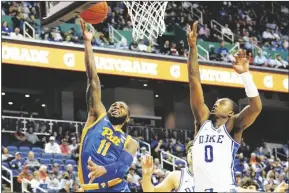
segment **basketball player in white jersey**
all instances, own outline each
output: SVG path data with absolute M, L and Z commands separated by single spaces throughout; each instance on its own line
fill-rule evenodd
M 234 165 L 234 157 L 240 145 L 243 131 L 253 123 L 260 113 L 262 108 L 261 100 L 257 89 L 251 77 L 249 70 L 249 63 L 251 55 L 247 56 L 245 51 L 241 50 L 238 53 L 232 66 L 244 84 L 246 94 L 249 100 L 249 105 L 244 108 L 240 113 L 237 112 L 238 108 L 236 104 L 229 98 L 222 98 L 217 100 L 211 110 L 205 105 L 201 83 L 199 66 L 198 61 L 198 54 L 196 42 L 197 38 L 197 21 L 193 25 L 193 32 L 188 25 L 187 32 L 188 45 L 190 47 L 188 63 L 188 74 L 190 93 L 190 101 L 191 107 L 195 120 L 195 135 L 193 149 L 193 171 L 195 178 L 195 191 L 202 192 L 219 192 L 234 191 L 236 185 L 234 173 L 233 169 Z
M 143 177 L 142 184 L 143 192 L 170 192 L 173 190 L 176 192 L 194 192 L 194 177 L 192 173 L 192 149 L 193 141 L 192 141 L 187 144 L 186 148 L 187 154 L 187 160 L 189 167 L 185 168 L 182 168 L 181 171 L 174 171 L 169 174 L 161 183 L 156 186 L 153 185 L 151 181 L 152 176 L 154 169 L 153 162 L 153 158 L 150 156 L 145 156 L 142 160 L 142 171 Z
M 192 150 L 194 141 L 190 141 L 186 146 L 187 156 L 188 168 L 182 168 L 181 171 L 174 171 L 169 174 L 159 185 L 154 186 L 151 181 L 153 172 L 154 172 L 153 157 L 148 155 L 144 156 L 142 160 L 142 169 L 143 177 L 142 184 L 143 192 L 170 192 L 174 190 L 174 192 L 195 192 L 194 175 L 192 171 L 193 165 L 193 161 L 192 159 L 193 155 Z M 239 185 L 240 186 L 233 189 L 236 192 L 257 192 L 258 186 L 253 180 L 249 179 L 243 179 Z M 274 192 L 285 192 L 288 188 L 288 184 L 282 182 L 275 190 Z

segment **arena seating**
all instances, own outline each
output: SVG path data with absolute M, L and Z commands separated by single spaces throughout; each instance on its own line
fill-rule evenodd
M 179 28 L 179 33 L 185 40 L 185 25 L 192 22 L 195 16 L 191 14 L 193 9 L 197 9 L 203 13 L 202 24 L 200 23 L 200 29 L 207 25 L 209 32 L 208 38 L 202 38 L 206 36 L 200 36 L 200 42 L 206 42 L 211 45 L 222 40 L 228 41 L 225 57 L 218 50 L 220 47 L 219 43 L 213 49 L 209 48 L 204 48 L 210 55 L 210 60 L 225 61 L 230 63 L 230 59 L 226 56 L 235 52 L 234 46 L 243 48 L 252 53 L 254 57 L 258 55 L 258 50 L 262 51 L 262 57 L 266 56 L 259 62 L 252 60 L 252 65 L 288 69 L 288 33 L 288 22 L 283 22 L 282 18 L 288 18 L 288 13 L 279 7 L 272 17 L 266 12 L 258 14 L 256 18 L 251 16 L 254 15 L 248 7 L 252 7 L 257 13 L 258 5 L 254 2 L 247 2 L 245 7 L 242 3 L 236 2 L 231 2 L 225 5 L 223 2 L 216 2 L 215 6 L 210 6 L 205 3 L 189 3 L 186 5 L 180 2 L 169 2 L 165 19 L 168 31 L 177 31 Z M 49 41 L 68 43 L 82 43 L 82 39 L 79 25 L 77 19 L 73 19 L 68 23 L 63 24 L 55 29 L 42 29 L 36 12 L 31 10 L 39 10 L 39 3 L 16 3 L 12 5 L 7 2 L 2 2 L 3 8 L 2 15 L 5 13 L 3 20 L 7 22 L 7 27 L 2 26 L 2 34 L 8 36 L 15 31 L 16 24 L 22 30 L 25 21 L 31 24 L 35 27 L 36 35 L 34 38 Z M 139 51 L 138 46 L 139 42 L 132 42 L 131 34 L 127 35 L 132 26 L 125 7 L 122 2 L 109 2 L 112 12 L 101 26 L 103 28 L 96 27 L 98 30 L 92 43 L 95 46 L 108 47 L 120 49 L 129 49 L 135 51 Z M 181 42 L 168 42 L 168 49 L 164 52 L 164 40 L 162 40 L 158 46 L 146 43 L 147 51 L 158 54 L 166 54 L 183 57 L 187 57 L 187 51 Z M 108 38 L 108 31 L 109 25 L 113 27 L 127 39 L 127 43 L 121 42 L 115 42 Z M 229 30 L 236 36 L 233 43 L 224 38 L 221 30 L 225 27 L 228 23 Z M 269 28 L 274 31 L 270 32 L 273 38 L 268 41 L 263 37 L 263 32 Z M 16 19 L 16 11 L 11 11 L 14 6 L 19 7 L 19 10 L 27 10 L 24 12 L 20 11 L 20 19 Z M 220 29 L 216 31 L 211 22 L 213 20 L 220 24 Z M 269 6 L 263 2 L 262 7 Z M 26 12 L 30 14 L 31 18 L 27 17 Z M 205 54 L 200 49 L 199 54 Z M 283 60 L 277 58 L 279 54 Z M 24 8 L 29 5 L 29 10 Z M 274 21 L 278 23 L 273 25 Z M 240 24 L 240 28 L 236 26 Z M 175 44 L 178 47 L 174 48 Z M 258 20 L 259 25 L 256 24 Z

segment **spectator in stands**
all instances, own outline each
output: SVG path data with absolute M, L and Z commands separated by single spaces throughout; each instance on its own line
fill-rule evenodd
M 7 148 L 5 146 L 2 150 L 2 161 L 7 162 L 11 161 L 12 158 L 13 160 L 13 155 L 9 154 L 9 152 Z
M 222 58 L 226 58 L 229 53 L 229 50 L 226 48 L 225 47 L 224 41 L 223 40 L 220 44 L 220 46 L 217 51 L 217 55 L 218 53 L 221 57 Z
M 179 56 L 182 56 L 187 57 L 187 49 L 185 49 L 184 42 L 182 39 L 179 44 L 179 46 L 177 50 L 179 54 Z
M 17 180 L 18 184 L 17 183 L 16 187 L 17 185 L 16 190 L 19 190 L 19 188 L 21 192 L 21 188 L 20 188 L 22 184 L 23 183 L 27 185 L 29 183 L 27 183 L 23 180 L 25 179 L 29 181 L 30 181 L 34 178 L 33 177 L 30 172 L 29 169 L 29 167 L 28 166 L 24 166 L 22 172 L 17 176 Z
M 60 184 L 60 182 L 56 175 L 52 172 L 50 172 L 49 175 L 49 179 L 50 179 L 48 184 L 48 188 L 49 190 L 54 192 L 58 192 L 61 187 Z
M 199 25 L 201 26 L 200 29 L 198 37 L 201 39 L 204 39 L 202 40 L 207 41 L 208 40 L 210 35 L 210 31 L 207 25 L 208 24 L 203 24 L 205 25 Z
M 141 40 L 140 38 L 138 45 L 138 51 L 145 52 L 147 51 L 147 46 L 142 38 Z
M 30 126 L 29 125 L 28 132 L 25 132 L 24 135 L 25 135 L 27 139 L 27 143 L 28 142 L 33 145 L 37 143 L 38 141 L 39 143 L 39 139 L 38 136 L 33 132 L 33 128 L 34 127 Z
M 2 22 L 2 27 L 1 32 L 2 30 L 2 35 L 6 36 L 10 36 L 10 34 L 12 31 L 13 30 L 9 27 L 7 22 L 5 21 Z
M 163 46 L 163 48 L 161 52 L 166 55 L 168 55 L 170 52 L 170 42 L 167 40 L 166 40 Z
M 53 153 L 60 154 L 61 152 L 60 146 L 56 143 L 55 142 L 55 137 L 51 136 L 49 139 L 49 144 L 48 142 L 45 146 L 45 153 Z
M 17 146 L 19 146 L 25 144 L 26 139 L 27 140 L 26 136 L 22 133 L 22 129 L 20 128 L 18 128 L 14 134 L 13 134 L 16 140 L 16 142 L 15 142 Z
M 272 31 L 268 28 L 263 32 L 262 37 L 264 42 L 266 42 L 274 40 L 275 38 L 271 32 Z
M 22 24 L 22 19 L 20 17 L 20 12 L 17 12 L 14 18 L 13 16 L 12 19 L 11 19 L 13 23 L 13 27 L 14 29 L 18 28 L 20 32 L 20 29 L 22 29 L 21 22 Z
M 59 167 L 58 163 L 54 163 L 53 166 L 52 170 L 52 174 L 58 178 L 59 179 L 61 179 L 62 175 L 62 173 L 59 169 Z
M 71 152 L 78 148 L 79 144 L 78 145 L 75 137 L 72 137 L 71 139 L 72 143 L 73 144 L 69 145 L 69 148 Z
M 17 169 L 17 170 L 21 171 L 23 166 L 21 162 L 21 156 L 19 152 L 16 152 L 15 155 L 15 159 L 14 159 L 9 163 L 11 168 L 13 169 Z
M 64 172 L 61 177 L 60 182 L 60 187 L 63 188 L 64 188 L 68 183 L 70 187 L 73 183 L 73 181 L 70 177 L 69 173 L 68 172 Z
M 64 192 L 69 193 L 71 192 L 70 185 L 71 187 L 71 182 L 69 181 L 63 181 L 63 184 L 61 186 L 62 188 L 58 191 L 61 193 L 66 193 Z
M 262 54 L 262 50 L 258 50 L 257 54 L 254 59 L 254 65 L 261 66 L 267 66 L 267 61 L 266 57 Z
M 73 190 L 71 191 L 76 192 L 83 192 L 83 190 L 82 190 L 77 182 L 74 182 L 72 186 L 73 188 Z
M 57 42 L 59 42 L 63 41 L 63 37 L 62 37 L 60 29 L 57 27 L 58 28 L 54 28 L 51 33 L 52 39 L 53 40 Z
M 160 160 L 157 158 L 155 158 L 154 161 L 154 168 L 157 169 L 163 169 L 161 167 Z
M 266 180 L 265 180 L 263 184 L 265 192 L 270 192 L 274 191 L 274 190 L 277 186 L 277 184 L 275 180 L 275 174 L 271 169 L 267 174 Z
M 138 45 L 136 41 L 134 39 L 133 42 L 132 41 L 129 47 L 130 50 L 134 51 L 138 51 Z
M 62 142 L 61 146 L 60 144 L 60 149 L 62 154 L 65 155 L 71 154 L 71 150 L 68 144 L 68 143 L 67 139 L 63 139 Z
M 24 164 L 34 171 L 34 169 L 39 169 L 40 165 L 40 164 L 38 160 L 34 158 L 34 154 L 31 150 L 28 154 L 28 157 Z
M 33 179 L 31 181 L 31 188 L 32 188 L 34 193 L 37 192 L 37 189 L 42 182 L 41 178 L 40 180 L 40 175 L 39 171 L 35 171 L 33 174 Z
M 15 32 L 10 33 L 10 37 L 21 39 L 24 37 L 22 36 L 24 35 L 20 34 L 20 30 L 17 26 L 14 31 Z
M 170 55 L 177 56 L 179 56 L 178 49 L 177 51 L 176 43 L 172 42 L 170 50 Z
M 273 60 L 273 56 L 274 55 L 270 54 L 267 60 L 267 62 L 268 66 L 272 67 L 276 66 L 276 62 L 274 58 Z
M 275 68 L 288 69 L 288 62 L 282 59 L 281 55 L 279 54 L 277 55 L 276 56 L 276 60 L 275 58 L 276 65 L 274 66 Z
M 134 165 L 133 164 L 129 170 L 129 172 L 127 176 L 127 177 L 132 179 L 132 183 L 133 183 L 138 187 L 140 186 L 139 181 L 141 179 L 139 175 L 137 174 L 136 173 L 136 169 Z
M 70 164 L 69 163 L 66 167 L 66 171 L 69 175 L 69 178 L 73 181 L 74 181 L 78 178 L 77 177 L 73 172 L 73 166 Z
M 79 146 L 74 150 L 72 152 L 72 158 L 76 161 L 78 161 L 79 157 Z

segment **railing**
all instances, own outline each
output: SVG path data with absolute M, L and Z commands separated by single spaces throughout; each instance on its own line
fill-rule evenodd
M 173 171 L 175 171 L 175 169 L 177 166 L 175 163 L 176 160 L 180 160 L 184 162 L 185 163 L 185 167 L 187 167 L 187 162 L 185 160 L 171 154 L 167 152 L 163 151 L 161 151 L 161 167 L 164 168 L 164 163 L 165 163 L 169 164 L 173 166 Z M 165 155 L 169 157 L 172 157 L 173 158 L 171 163 L 170 161 L 169 161 L 164 158 L 164 154 Z
M 203 24 L 203 15 L 202 11 L 197 8 L 196 8 L 193 6 L 191 6 L 191 11 L 192 15 L 198 18 L 200 23 Z
M 229 53 L 233 53 L 231 52 L 233 51 L 237 48 L 238 51 L 240 49 L 240 45 L 238 41 L 229 51 Z
M 34 39 L 35 39 L 35 31 L 34 27 L 29 24 L 29 23 L 25 21 L 23 25 L 23 35 L 25 38 L 28 37 Z M 32 36 L 25 30 L 28 28 L 30 28 L 32 31 Z
M 58 128 L 60 126 L 64 128 L 64 127 L 68 127 L 72 129 L 77 133 L 79 133 L 80 129 L 82 129 L 84 125 L 84 122 L 68 121 L 61 120 L 45 119 L 34 118 L 24 117 L 3 116 L 2 116 L 3 121 L 2 124 L 2 132 L 5 133 L 9 133 L 14 132 L 17 127 L 17 126 L 23 130 L 25 133 L 27 130 L 28 124 L 33 123 L 43 124 L 46 128 L 44 132 L 35 132 L 38 134 L 45 135 L 52 134 L 53 130 Z
M 112 41 L 113 39 L 113 42 L 119 43 L 123 40 L 121 39 L 125 39 L 127 42 L 127 39 L 123 36 L 116 30 L 114 29 L 112 25 L 110 25 L 109 28 L 109 36 Z
M 204 57 L 200 54 L 198 52 L 198 57 L 204 60 L 209 60 L 209 53 L 206 49 L 199 45 L 196 46 L 206 53 L 206 57 Z
M 227 34 L 223 34 L 222 31 L 223 28 L 226 28 L 215 20 L 211 20 L 211 28 L 215 28 L 212 26 L 216 25 L 216 31 L 218 31 L 222 37 L 223 41 L 224 40 L 224 36 L 225 37 L 231 41 L 231 43 L 234 43 L 234 35 L 232 32 L 231 36 Z
M 27 184 L 31 184 L 31 181 L 27 180 L 28 179 L 23 179 L 22 182 L 22 192 L 26 192 L 29 193 L 29 191 L 27 189 Z M 43 193 L 46 193 L 49 192 L 39 187 L 35 188 L 39 190 Z
M 148 153 L 149 151 L 149 155 L 151 155 L 151 148 L 150 144 L 146 142 L 141 140 L 137 140 L 139 148 L 138 147 L 138 152 L 141 153 L 142 153 L 141 150 L 140 146 L 141 148 L 141 144 L 147 147 L 146 149 Z
M 2 179 L 9 183 L 10 185 L 11 192 L 13 192 L 14 187 L 13 184 L 13 175 L 12 170 L 9 169 L 2 165 L 1 164 L 1 168 L 6 171 L 10 174 L 10 179 L 9 179 L 4 176 L 3 175 L 2 173 Z

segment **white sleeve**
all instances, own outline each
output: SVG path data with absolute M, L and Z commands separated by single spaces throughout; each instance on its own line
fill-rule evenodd
M 45 153 L 50 153 L 50 151 L 48 145 L 50 144 L 46 143 L 48 144 L 45 144 L 45 151 L 44 149 Z
M 57 143 L 57 153 L 60 154 L 61 154 L 61 150 L 59 145 Z

